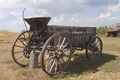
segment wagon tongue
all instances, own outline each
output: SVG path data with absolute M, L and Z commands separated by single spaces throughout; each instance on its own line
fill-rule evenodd
M 37 17 L 35 18 L 34 16 L 33 18 L 29 18 L 23 19 L 31 26 L 40 26 L 38 27 L 42 26 L 40 27 L 46 26 L 51 18 L 49 17 Z

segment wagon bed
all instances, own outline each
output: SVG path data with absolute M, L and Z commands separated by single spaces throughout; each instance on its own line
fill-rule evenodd
M 72 44 L 77 47 L 81 47 L 81 44 L 85 44 L 89 42 L 90 39 L 94 36 L 96 36 L 96 27 L 86 27 L 72 26 L 64 26 L 52 25 L 48 25 L 49 30 L 48 28 L 49 32 L 49 33 L 56 34 L 54 33 L 61 32 L 68 32 L 72 34 L 71 37 L 72 35 Z

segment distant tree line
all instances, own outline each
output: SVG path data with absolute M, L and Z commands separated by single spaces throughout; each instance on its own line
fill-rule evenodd
M 99 26 L 101 27 L 97 27 L 97 35 L 105 35 L 105 27 L 103 26 Z

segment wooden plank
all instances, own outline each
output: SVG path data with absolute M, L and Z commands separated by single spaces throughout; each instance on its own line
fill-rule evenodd
M 64 26 L 52 25 L 48 25 L 49 31 L 51 32 L 55 32 L 66 31 L 71 32 L 69 31 L 76 32 L 85 32 L 90 33 L 88 32 L 92 33 L 95 33 L 96 35 L 96 27 L 87 27 L 73 26 Z

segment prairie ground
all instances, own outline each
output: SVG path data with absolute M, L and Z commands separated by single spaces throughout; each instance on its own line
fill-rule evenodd
M 26 67 L 27 68 L 23 68 L 17 65 L 13 60 L 11 54 L 11 50 L 14 39 L 18 36 L 19 33 L 17 33 L 6 31 L 0 31 L 0 80 L 120 80 L 120 38 L 112 38 L 101 36 L 100 36 L 103 42 L 104 47 L 103 50 L 103 58 L 99 65 L 97 66 L 97 70 L 95 73 L 93 67 L 86 58 L 84 49 L 83 51 L 75 51 L 74 56 L 73 54 L 73 59 L 70 63 L 69 67 L 62 73 L 57 77 L 55 78 L 51 78 L 44 73 L 41 69 L 41 68 L 31 70 Z

